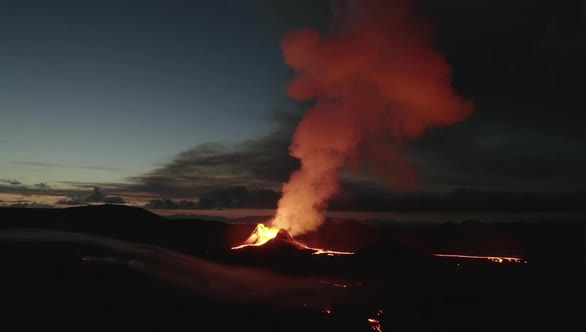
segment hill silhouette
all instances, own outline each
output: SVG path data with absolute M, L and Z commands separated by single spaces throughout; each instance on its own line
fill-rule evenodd
M 349 220 L 334 220 L 326 222 L 315 232 L 296 237 L 298 241 L 311 247 L 348 251 L 358 251 L 378 247 L 386 248 L 393 247 L 393 253 L 403 252 L 411 258 L 412 252 L 428 254 L 441 253 L 488 255 L 519 256 L 545 264 L 582 265 L 586 260 L 586 222 L 536 222 L 484 223 L 470 221 L 461 223 L 427 224 L 407 223 L 376 226 Z M 255 228 L 255 224 L 224 223 L 220 221 L 184 218 L 176 219 L 163 217 L 141 208 L 106 204 L 60 209 L 36 209 L 0 208 L 0 229 L 17 228 L 34 228 L 78 232 L 105 236 L 116 239 L 159 245 L 193 255 L 219 258 L 224 257 L 231 247 L 242 244 Z
M 241 244 L 255 228 L 255 224 L 232 224 L 215 221 L 191 219 L 168 219 L 139 208 L 123 206 L 101 205 L 56 210 L 0 209 L 0 259 L 3 263 L 0 285 L 3 300 L 11 305 L 2 312 L 8 323 L 20 324 L 19 331 L 47 329 L 99 331 L 108 330 L 159 331 L 197 329 L 212 323 L 218 330 L 234 330 L 253 325 L 256 331 L 298 331 L 304 329 L 319 331 L 373 331 L 366 319 L 379 319 L 385 331 L 389 327 L 404 331 L 470 331 L 563 329 L 584 324 L 579 308 L 569 304 L 584 299 L 584 223 L 532 223 L 488 224 L 473 222 L 457 224 L 372 226 L 351 221 L 329 220 L 315 233 L 299 238 L 302 243 L 315 247 L 355 251 L 354 255 L 333 257 L 313 254 L 297 246 L 285 232 L 261 247 L 230 250 L 231 246 Z M 486 260 L 448 259 L 431 256 L 436 251 L 461 254 L 527 254 L 528 264 L 496 263 Z M 252 304 L 259 299 L 279 300 L 280 306 Z M 304 307 L 307 298 L 323 306 Z M 320 287 L 302 288 L 305 281 Z M 100 235 L 99 240 L 84 234 Z M 326 299 L 336 304 L 323 305 Z
M 224 250 L 237 243 L 239 238 L 250 231 L 254 226 L 243 225 L 244 227 L 237 225 L 230 227 L 225 223 L 206 220 L 172 220 L 162 217 L 142 208 L 117 205 L 110 205 L 107 204 L 59 209 L 34 209 L 0 208 L 0 229 L 17 228 L 33 228 L 77 232 L 105 236 L 116 239 L 146 243 L 164 246 L 192 254 L 201 255 L 218 250 Z

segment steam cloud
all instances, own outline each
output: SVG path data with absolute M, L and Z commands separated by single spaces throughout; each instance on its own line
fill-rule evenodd
M 406 143 L 421 136 L 429 129 L 454 124 L 467 118 L 473 111 L 471 102 L 463 100 L 451 87 L 451 68 L 441 53 L 435 49 L 433 29 L 426 21 L 416 16 L 409 0 L 336 1 L 336 15 L 328 33 L 324 35 L 315 30 L 303 29 L 291 32 L 281 40 L 286 63 L 295 70 L 296 76 L 289 86 L 287 95 L 298 101 L 315 100 L 314 106 L 309 110 L 295 132 L 289 154 L 301 160 L 301 168 L 293 174 L 283 188 L 283 194 L 272 226 L 287 229 L 293 236 L 312 231 L 324 221 L 322 211 L 326 208 L 329 199 L 339 188 L 338 173 L 345 168 L 354 169 L 365 168 L 373 174 L 382 177 L 390 185 L 403 188 L 411 188 L 417 184 L 416 172 L 405 156 Z

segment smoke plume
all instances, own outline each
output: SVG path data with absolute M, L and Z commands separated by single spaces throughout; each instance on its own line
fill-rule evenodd
M 308 111 L 296 130 L 289 153 L 301 161 L 301 168 L 293 173 L 284 187 L 273 226 L 287 229 L 294 236 L 313 230 L 323 222 L 323 213 L 329 199 L 339 188 L 338 173 L 345 168 L 363 168 L 384 179 L 390 185 L 402 188 L 412 188 L 417 185 L 416 172 L 405 156 L 407 143 L 421 136 L 429 129 L 453 124 L 467 118 L 473 110 L 471 103 L 462 99 L 451 87 L 451 70 L 443 55 L 433 47 L 434 33 L 428 22 L 416 16 L 408 0 L 362 0 L 336 2 L 336 13 L 328 33 L 322 34 L 312 29 L 302 29 L 288 33 L 281 41 L 286 63 L 297 73 L 288 88 L 288 96 L 297 101 L 314 100 L 314 106 Z

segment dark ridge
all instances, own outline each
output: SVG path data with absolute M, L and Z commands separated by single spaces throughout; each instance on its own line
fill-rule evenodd
M 0 208 L 0 229 L 19 228 L 33 228 L 83 233 L 104 236 L 115 239 L 152 244 L 199 256 L 214 255 L 236 245 L 241 237 L 250 232 L 255 225 L 237 225 L 231 226 L 225 223 L 207 220 L 189 219 L 173 220 L 162 217 L 142 208 L 107 204 L 59 209 L 34 209 Z
M 428 255 L 435 253 L 493 256 L 515 256 L 543 264 L 584 265 L 586 254 L 586 222 L 529 222 L 489 223 L 473 222 L 434 224 L 408 224 L 379 226 L 352 221 L 329 220 L 315 232 L 296 237 L 296 240 L 311 247 L 357 252 L 383 246 L 384 251 L 392 250 L 388 246 L 424 253 Z M 232 254 L 231 247 L 242 244 L 254 230 L 256 224 L 242 224 L 196 219 L 167 219 L 141 208 L 116 205 L 97 205 L 60 209 L 0 208 L 0 229 L 17 228 L 35 228 L 76 232 L 105 236 L 111 238 L 157 245 L 189 254 L 203 257 L 224 258 Z M 289 255 L 299 256 L 281 241 L 274 245 Z

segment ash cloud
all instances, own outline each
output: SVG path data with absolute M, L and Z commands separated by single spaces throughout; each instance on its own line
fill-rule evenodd
M 235 186 L 217 189 L 206 192 L 198 192 L 198 201 L 186 200 L 158 199 L 151 200 L 144 206 L 149 209 L 162 210 L 186 210 L 194 209 L 239 208 L 262 209 L 271 209 L 275 208 L 282 193 L 269 189 L 249 189 L 243 186 Z
M 460 97 L 451 85 L 451 66 L 434 46 L 435 34 L 429 22 L 415 10 L 408 0 L 389 0 L 353 1 L 335 1 L 336 14 L 327 33 L 322 33 L 313 29 L 303 28 L 293 31 L 284 36 L 281 43 L 286 63 L 295 71 L 295 76 L 288 88 L 288 96 L 299 101 L 316 100 L 296 129 L 290 149 L 290 154 L 301 161 L 301 168 L 293 173 L 285 185 L 273 225 L 287 230 L 296 235 L 312 231 L 324 221 L 323 211 L 339 188 L 339 175 L 343 169 L 365 169 L 395 187 L 410 188 L 417 184 L 416 171 L 406 157 L 408 143 L 419 138 L 430 129 L 448 126 L 465 120 L 473 111 L 472 103 Z
M 275 130 L 257 139 L 231 145 L 216 143 L 208 143 L 199 145 L 190 150 L 180 153 L 169 163 L 147 174 L 130 179 L 135 185 L 136 190 L 152 193 L 159 196 L 168 197 L 194 197 L 198 194 L 229 187 L 242 186 L 252 190 L 265 189 L 276 189 L 285 181 L 292 170 L 296 169 L 299 165 L 298 161 L 287 154 L 293 130 L 301 118 L 303 111 L 297 107 L 289 109 L 275 111 L 270 113 L 270 119 L 277 125 Z
M 583 152 L 586 140 L 582 125 L 586 120 L 586 100 L 582 92 L 583 78 L 586 74 L 586 64 L 583 60 L 586 55 L 586 14 L 583 1 L 525 0 L 481 3 L 460 1 L 440 2 L 428 0 L 419 4 L 433 15 L 439 29 L 438 44 L 454 67 L 455 84 L 463 94 L 474 97 L 476 112 L 470 119 L 446 131 L 433 131 L 414 146 L 413 157 L 428 188 L 443 190 L 464 186 L 489 190 L 553 192 L 584 190 L 586 157 Z
M 476 112 L 467 120 L 446 129 L 431 130 L 411 146 L 407 159 L 418 169 L 422 192 L 445 192 L 465 188 L 501 193 L 524 192 L 579 192 L 585 189 L 586 135 L 582 124 L 586 122 L 586 104 L 583 95 L 583 79 L 586 75 L 586 42 L 584 2 L 580 1 L 528 0 L 485 2 L 420 0 L 417 7 L 428 16 L 437 28 L 437 45 L 453 68 L 454 87 L 465 97 L 474 98 Z M 295 113 L 295 121 L 279 121 L 278 134 L 266 135 L 260 139 L 227 147 L 219 147 L 205 157 L 198 147 L 151 173 L 135 178 L 136 183 L 116 188 L 129 194 L 148 193 L 158 197 L 191 198 L 196 193 L 241 185 L 252 188 L 261 183 L 276 189 L 298 165 L 287 153 L 290 137 L 303 114 L 301 110 Z M 288 10 L 297 1 L 284 1 L 263 7 L 278 34 L 303 25 L 317 27 L 331 15 L 331 11 L 312 9 L 312 17 L 309 21 Z M 372 180 L 349 184 L 342 178 L 342 194 L 362 194 L 372 189 Z M 198 176 L 188 165 L 198 165 L 200 161 L 208 164 L 204 168 L 222 170 L 216 173 L 204 172 L 208 177 Z M 254 158 L 260 154 L 267 160 L 263 171 L 245 171 L 240 168 L 255 167 Z M 218 176 L 223 173 L 239 174 L 237 176 Z M 244 156 L 241 161 L 235 156 Z

